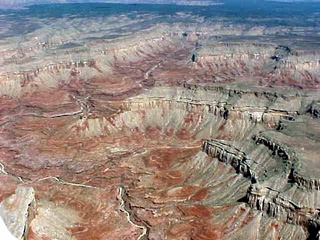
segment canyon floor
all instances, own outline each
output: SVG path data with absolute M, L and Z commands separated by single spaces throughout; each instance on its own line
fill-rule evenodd
M 0 215 L 14 239 L 41 240 L 178 239 L 182 240 L 219 239 L 264 239 L 320 239 L 320 22 L 317 4 L 292 3 L 289 11 L 284 3 L 266 3 L 255 10 L 255 5 L 236 5 L 229 5 L 205 7 L 166 5 L 70 4 L 35 5 L 21 10 L 0 10 L 0 183 Z

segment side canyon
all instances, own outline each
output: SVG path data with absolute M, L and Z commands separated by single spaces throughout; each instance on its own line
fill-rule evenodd
M 221 6 L 202 7 L 170 6 L 156 10 L 149 5 L 88 4 L 60 5 L 34 5 L 24 10 L 4 10 L 0 16 L 0 93 L 0 215 L 14 238 L 28 240 L 149 239 L 202 240 L 206 239 L 247 240 L 264 239 L 320 240 L 320 21 L 316 11 L 305 20 L 300 16 L 279 15 L 277 21 L 254 14 L 238 18 L 229 13 L 224 13 Z

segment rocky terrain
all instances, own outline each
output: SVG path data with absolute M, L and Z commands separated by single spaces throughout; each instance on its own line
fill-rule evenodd
M 32 240 L 53 239 L 63 240 L 74 239 L 228 239 L 320 239 L 320 84 L 319 23 L 315 13 L 311 27 L 283 15 L 277 24 L 268 18 L 247 17 L 245 21 L 234 17 L 219 15 L 218 7 L 209 9 L 174 6 L 164 12 L 143 6 L 98 5 L 93 6 L 83 5 L 74 12 L 66 5 L 60 6 L 51 5 L 52 9 L 43 16 L 43 6 L 33 6 L 28 10 L 4 11 L 0 18 L 0 179 L 0 215 L 12 238 Z M 214 16 L 208 14 L 214 10 L 218 13 Z

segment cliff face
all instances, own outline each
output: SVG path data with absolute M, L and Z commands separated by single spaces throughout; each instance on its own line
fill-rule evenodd
M 320 221 L 319 139 L 320 141 L 318 51 L 283 44 L 294 38 L 297 42 L 310 38 L 299 31 L 300 36 L 293 38 L 295 28 L 245 24 L 230 24 L 221 20 L 201 19 L 199 15 L 181 11 L 172 15 L 139 13 L 90 18 L 54 19 L 46 22 L 50 28 L 42 27 L 21 36 L 5 36 L 0 42 L 0 181 L 5 183 L 0 186 L 0 216 L 12 234 L 19 239 L 170 239 L 319 239 Z M 153 18 L 164 22 L 154 25 Z M 45 24 L 35 16 L 35 22 Z
M 248 82 L 248 78 L 259 82 L 260 85 L 269 86 L 276 84 L 281 85 L 288 85 L 298 87 L 302 81 L 307 86 L 312 86 L 317 87 L 319 84 L 318 80 L 319 70 L 319 54 L 315 51 L 294 51 L 288 47 L 282 45 L 278 46 L 270 44 L 226 43 L 224 44 L 216 44 L 212 46 L 206 46 L 197 50 L 194 54 L 195 57 L 193 67 L 196 69 L 203 68 L 211 72 L 214 76 L 214 81 L 231 81 L 235 78 L 239 79 L 239 75 L 245 82 Z
M 8 140 L 2 139 L 8 159 L 2 162 L 4 175 L 33 186 L 38 193 L 49 194 L 43 187 L 50 185 L 53 202 L 64 187 L 65 195 L 74 187 L 74 204 L 81 200 L 83 191 L 98 194 L 97 199 L 109 188 L 109 203 L 123 212 L 113 227 L 118 227 L 121 221 L 124 229 L 130 227 L 131 233 L 123 231 L 124 235 L 147 236 L 151 239 L 162 237 L 173 239 L 184 236 L 190 236 L 201 239 L 216 237 L 220 239 L 238 239 L 242 232 L 251 229 L 258 231 L 251 237 L 273 239 L 287 236 L 302 239 L 315 234 L 319 221 L 318 182 L 317 161 L 314 157 L 318 154 L 314 140 L 304 136 L 304 146 L 294 145 L 294 138 L 282 132 L 302 116 L 297 114 L 303 104 L 307 105 L 316 95 L 308 94 L 297 91 L 279 94 L 272 90 L 258 91 L 242 88 L 235 90 L 229 87 L 214 85 L 186 85 L 182 87 L 158 87 L 122 101 L 110 102 L 109 111 L 102 111 L 101 105 L 93 104 L 92 100 L 81 101 L 82 110 L 71 114 L 45 116 L 29 114 L 15 121 L 15 128 L 6 129 Z M 40 230 L 67 209 L 40 217 L 42 209 L 36 205 L 37 218 L 31 221 L 29 237 L 52 233 Z M 69 205 L 61 195 L 60 205 L 67 206 L 76 211 L 74 218 L 65 219 L 66 223 L 78 221 L 77 225 L 70 225 L 72 230 L 89 223 L 84 219 L 79 219 L 80 209 Z M 282 112 L 283 100 L 296 103 L 286 112 Z M 26 141 L 14 144 L 9 136 L 19 136 Z M 74 233 L 76 237 L 89 236 L 93 230 L 88 229 L 83 233 Z M 21 126 L 28 126 L 28 135 L 21 135 Z M 103 220 L 88 213 L 88 217 L 103 224 Z M 271 237 L 266 229 L 266 223 L 274 230 Z M 84 196 L 83 204 L 88 204 L 93 200 Z M 57 131 L 47 127 L 48 121 L 56 127 Z M 103 206 L 104 211 L 109 214 L 110 207 Z M 51 203 L 41 203 L 44 209 Z M 113 215 L 108 215 L 109 220 L 117 218 Z M 22 143 L 25 148 L 17 150 Z M 44 195 L 38 201 L 48 198 Z M 96 162 L 97 158 L 106 160 Z M 282 125 L 281 130 L 274 130 Z M 22 167 L 16 168 L 17 163 Z

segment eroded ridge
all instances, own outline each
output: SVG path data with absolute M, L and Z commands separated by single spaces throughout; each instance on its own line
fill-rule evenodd
M 127 219 L 130 223 L 131 224 L 136 227 L 142 230 L 140 235 L 138 236 L 137 240 L 147 240 L 148 238 L 148 231 L 147 227 L 143 225 L 139 225 L 133 222 L 132 219 L 131 214 L 126 208 L 126 203 L 124 199 L 123 200 L 125 193 L 126 195 L 124 188 L 120 186 L 119 188 L 119 192 L 118 199 L 120 203 L 120 210 L 124 212 L 126 215 Z
M 304 187 L 292 181 L 292 171 L 307 172 L 305 162 L 311 154 L 317 154 L 316 142 L 317 136 L 304 133 L 304 145 L 300 146 L 288 132 L 289 128 L 296 128 L 307 118 L 310 126 L 317 127 L 318 120 L 301 108 L 302 102 L 306 107 L 316 96 L 311 93 L 284 94 L 280 97 L 263 97 L 258 90 L 252 91 L 241 89 L 224 92 L 224 87 L 199 85 L 198 87 L 161 87 L 153 88 L 135 97 L 110 104 L 114 110 L 102 115 L 89 113 L 96 110 L 90 105 L 86 115 L 51 117 L 46 118 L 30 115 L 21 119 L 35 129 L 34 121 L 44 127 L 36 136 L 55 142 L 57 150 L 61 145 L 55 140 L 64 137 L 66 142 L 79 141 L 76 152 L 72 148 L 64 149 L 66 156 L 70 157 L 68 168 L 64 170 L 57 166 L 51 165 L 55 170 L 42 168 L 43 174 L 36 172 L 27 182 L 41 189 L 39 183 L 55 187 L 54 181 L 67 189 L 78 187 L 84 191 L 93 191 L 100 195 L 102 190 L 115 196 L 120 207 L 126 214 L 126 221 L 119 215 L 122 226 L 131 225 L 126 233 L 140 239 L 164 236 L 174 239 L 178 236 L 191 234 L 190 229 L 194 229 L 195 236 L 199 236 L 206 223 L 200 221 L 197 215 L 193 217 L 197 224 L 193 225 L 180 214 L 189 212 L 185 207 L 189 205 L 203 206 L 203 211 L 222 211 L 226 222 L 229 216 L 228 211 L 245 211 L 245 215 L 240 215 L 236 228 L 208 234 L 208 236 L 216 235 L 223 239 L 236 239 L 240 232 L 248 226 L 246 222 L 252 218 L 256 221 L 279 221 L 285 222 L 277 234 L 285 235 L 291 223 L 294 229 L 293 236 L 298 237 L 310 235 L 318 228 L 317 189 Z M 253 121 L 251 116 L 261 108 L 265 110 L 264 104 L 272 107 L 276 113 L 284 105 L 283 101 L 293 101 L 300 104 L 292 105 L 291 111 L 296 113 L 294 119 L 273 117 L 272 122 L 260 121 Z M 30 175 L 29 170 L 12 171 L 13 164 L 4 160 L 4 173 L 11 172 L 18 176 Z M 50 132 L 45 125 L 48 120 L 55 122 L 60 126 L 60 131 Z M 74 168 L 75 158 L 82 164 L 75 167 L 78 175 L 65 175 L 69 168 Z M 128 192 L 118 189 L 117 194 L 111 187 L 121 181 Z M 202 143 L 202 150 L 208 154 L 203 155 L 199 152 L 203 138 L 213 138 Z M 225 192 L 222 198 L 216 196 L 216 192 L 223 188 Z M 251 99 L 260 100 L 259 107 L 255 107 L 251 102 Z M 171 223 L 166 227 L 168 213 L 175 224 Z M 51 153 L 60 162 L 59 152 Z M 267 214 L 260 216 L 256 214 L 255 209 Z M 94 162 L 98 157 L 105 160 L 101 163 Z M 221 161 L 212 164 L 212 157 Z M 28 150 L 35 147 L 25 143 Z M 84 178 L 83 173 L 90 174 L 90 178 Z M 184 226 L 185 230 L 180 233 L 179 226 Z M 239 206 L 239 199 L 247 204 Z M 56 193 L 61 192 L 61 187 L 56 187 Z M 82 159 L 82 153 L 91 160 Z M 262 227 L 258 227 L 260 234 L 264 231 Z M 302 228 L 308 228 L 310 232 L 304 232 Z M 226 198 L 230 207 L 225 206 Z M 38 144 L 39 149 L 47 150 Z M 85 222 L 81 219 L 79 227 Z M 59 132 L 64 128 L 67 132 Z M 32 228 L 37 229 L 34 222 Z M 303 148 L 303 153 L 297 150 Z M 206 215 L 209 221 L 211 215 Z
M 318 23 L 314 21 L 312 27 L 304 27 L 310 23 L 302 18 L 299 27 L 295 26 L 298 20 L 288 21 L 281 14 L 277 23 L 286 22 L 287 26 L 277 26 L 265 18 L 244 16 L 241 21 L 235 17 L 219 15 L 219 9 L 171 7 L 169 12 L 151 8 L 147 5 L 105 5 L 84 10 L 78 5 L 77 12 L 86 14 L 63 15 L 64 4 L 57 16 L 47 20 L 37 6 L 25 10 L 21 16 L 25 32 L 13 34 L 20 22 L 13 19 L 21 11 L 13 12 L 9 17 L 1 13 L 0 69 L 0 181 L 5 183 L 0 186 L 1 216 L 6 220 L 10 230 L 27 240 L 42 239 L 73 240 L 102 239 L 166 239 L 170 240 L 185 239 L 203 240 L 210 239 L 234 240 L 245 239 L 319 239 L 319 175 L 319 143 L 320 139 L 319 104 L 319 78 Z M 31 22 L 35 28 L 25 30 Z M 17 215 L 21 222 L 13 221 Z
M 315 237 L 319 235 L 319 219 L 320 214 L 318 206 L 318 201 L 316 197 L 319 191 L 317 179 L 312 179 L 308 176 L 305 177 L 301 176 L 302 182 L 297 181 L 295 171 L 305 165 L 300 161 L 306 161 L 305 157 L 299 158 L 299 154 L 295 153 L 287 142 L 283 143 L 279 142 L 280 138 L 276 140 L 271 138 L 272 134 L 267 134 L 253 137 L 250 143 L 243 143 L 227 142 L 219 140 L 206 140 L 203 145 L 203 151 L 212 157 L 224 163 L 232 166 L 237 173 L 241 174 L 250 180 L 251 184 L 243 201 L 247 202 L 250 207 L 266 213 L 270 216 L 289 223 L 301 225 L 307 228 L 312 236 Z M 262 154 L 266 149 L 270 152 L 266 155 Z M 263 146 L 259 147 L 253 147 L 258 144 Z M 274 171 L 274 167 L 279 168 Z M 277 174 L 276 178 L 273 174 Z M 308 194 L 304 193 L 308 190 Z M 302 199 L 307 198 L 308 200 Z

